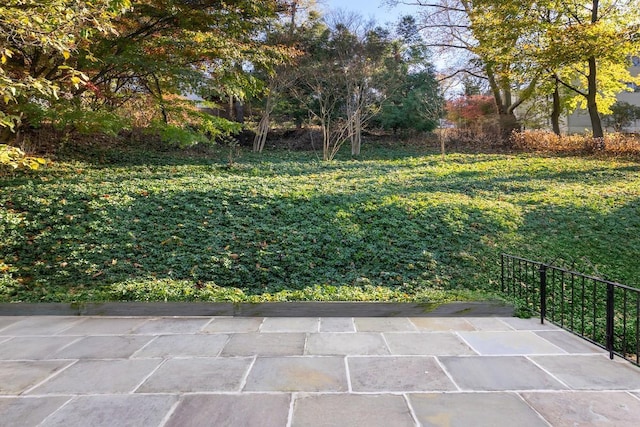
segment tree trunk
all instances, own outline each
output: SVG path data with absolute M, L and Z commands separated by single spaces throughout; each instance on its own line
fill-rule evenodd
M 597 66 L 595 57 L 591 57 L 588 59 L 589 73 L 587 76 L 588 87 L 587 96 L 587 107 L 591 122 L 592 127 L 593 137 L 596 141 L 596 149 L 604 149 L 604 142 L 596 140 L 604 138 L 604 134 L 600 116 L 598 112 L 596 99 L 597 91 Z
M 554 133 L 559 136 L 561 135 L 560 124 L 559 120 L 561 111 L 560 110 L 560 97 L 559 88 L 557 79 L 555 83 L 555 88 L 553 94 L 553 103 L 551 117 L 552 128 Z
M 504 144 L 508 145 L 511 138 L 512 133 L 515 131 L 521 131 L 521 126 L 514 113 L 512 112 L 500 112 L 499 115 L 500 135 L 502 140 Z
M 268 134 L 270 125 L 270 112 L 266 109 L 259 123 L 257 132 L 254 138 L 253 147 L 253 152 L 257 152 L 261 153 L 263 151 Z
M 330 142 L 331 144 L 330 137 L 331 137 L 330 132 L 329 126 L 324 121 L 321 126 L 322 127 L 323 137 L 323 161 L 327 161 L 330 160 Z
M 362 131 L 360 110 L 359 109 L 354 112 L 352 127 L 353 125 L 353 134 L 351 139 L 352 141 L 352 156 L 359 156 L 361 151 Z
M 239 123 L 244 124 L 244 105 L 241 99 L 235 98 L 233 105 L 234 107 L 235 121 Z

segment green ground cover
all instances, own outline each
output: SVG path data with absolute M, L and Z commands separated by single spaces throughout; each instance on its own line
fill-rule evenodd
M 330 163 L 318 161 L 313 153 L 278 151 L 261 155 L 244 154 L 232 168 L 225 165 L 225 154 L 205 156 L 136 151 L 102 151 L 99 161 L 62 161 L 40 171 L 0 178 L 0 301 L 208 300 L 219 301 L 344 300 L 435 301 L 483 297 L 499 288 L 500 273 L 499 256 L 502 251 L 537 260 L 579 260 L 580 268 L 632 286 L 640 286 L 640 164 L 629 160 L 546 156 L 530 154 L 450 154 L 445 161 L 430 149 L 366 147 L 362 160 L 342 158 Z

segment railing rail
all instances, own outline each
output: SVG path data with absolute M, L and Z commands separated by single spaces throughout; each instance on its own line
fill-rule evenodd
M 547 320 L 607 350 L 612 359 L 616 355 L 640 366 L 640 289 L 598 278 L 553 265 L 502 253 L 501 258 L 501 291 L 515 298 L 525 307 L 532 312 L 540 315 L 541 324 Z

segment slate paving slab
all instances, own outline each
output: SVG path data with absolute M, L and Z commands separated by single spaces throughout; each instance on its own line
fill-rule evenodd
M 560 328 L 548 322 L 541 324 L 539 318 L 528 318 L 506 317 L 500 319 L 512 328 L 516 330 L 561 330 Z
M 161 359 L 129 360 L 83 360 L 79 361 L 29 392 L 34 395 L 47 394 L 107 394 L 132 392 L 160 363 Z
M 297 397 L 294 403 L 293 419 L 291 425 L 293 427 L 321 427 L 338 426 L 361 427 L 414 427 L 415 424 L 406 401 L 402 396 L 394 395 L 365 395 L 343 394 L 331 394 L 329 395 L 302 395 Z
M 260 332 L 318 332 L 319 328 L 319 318 L 312 318 L 279 317 L 281 318 L 265 318 L 260 328 Z
M 511 331 L 499 332 L 487 331 L 465 332 L 463 331 L 458 333 L 470 346 L 480 354 L 489 355 L 517 355 L 540 354 L 563 354 L 567 352 L 532 332 L 528 331 Z
M 73 362 L 67 361 L 48 361 L 0 361 L 0 395 L 16 395 L 20 394 L 50 377 L 55 373 L 70 365 Z
M 396 331 L 416 332 L 417 330 L 416 326 L 407 318 L 355 318 L 354 321 L 356 326 L 356 330 L 360 332 L 398 332 Z
M 319 332 L 356 332 L 355 326 L 353 318 L 347 318 L 334 317 L 330 318 L 320 318 Z
M 465 320 L 471 324 L 476 330 L 497 331 L 501 331 L 514 330 L 500 319 L 496 318 L 484 317 L 473 317 L 471 318 L 465 318 Z
M 167 335 L 159 336 L 135 353 L 132 357 L 139 358 L 147 358 L 160 357 L 164 358 L 173 357 L 217 357 L 229 339 L 229 336 L 224 334 L 208 335 L 188 335 Z
M 65 337 L 76 339 L 75 342 L 56 352 L 51 354 L 50 357 L 64 359 L 106 359 L 127 358 L 137 351 L 154 338 L 150 337 L 140 336 L 90 336 L 88 337 L 83 337 L 78 340 L 77 337 Z
M 66 330 L 76 324 L 81 323 L 83 319 L 75 317 L 41 316 L 30 317 L 24 318 L 8 326 L 2 330 L 2 335 L 9 336 L 48 336 L 56 334 Z
M 62 408 L 46 419 L 40 426 L 45 427 L 61 427 L 76 426 L 109 427 L 117 426 L 122 427 L 159 426 L 177 400 L 177 396 L 171 395 L 104 395 L 100 396 L 80 396 L 75 398 Z
M 437 332 L 435 333 L 385 333 L 384 336 L 392 354 L 399 355 L 473 355 L 478 354 L 466 344 L 455 334 L 446 332 Z
M 640 424 L 640 400 L 625 392 L 572 392 L 570 393 L 523 393 L 523 398 L 555 427 L 591 426 L 636 427 Z
M 569 334 L 565 331 L 536 331 L 535 334 L 552 343 L 558 347 L 569 353 L 577 354 L 594 353 L 598 353 L 603 354 L 605 350 L 579 337 L 572 334 Z
M 208 394 L 206 395 L 190 395 L 183 397 L 181 401 L 167 422 L 163 427 L 208 427 L 212 426 L 221 427 L 256 426 L 265 427 L 282 427 L 287 425 L 291 398 L 291 394 L 238 394 L 230 395 Z
M 3 335 L 3 330 L 9 326 L 23 319 L 20 317 L 6 317 L 0 316 L 0 335 Z
M 5 426 L 20 426 L 27 427 L 39 425 L 46 417 L 50 415 L 72 398 L 69 396 L 46 396 L 44 397 L 11 397 L 7 398 L 0 397 L 0 425 Z
M 64 331 L 64 335 L 118 335 L 129 334 L 146 322 L 146 318 L 86 318 Z
M 139 393 L 167 393 L 240 391 L 244 379 L 253 359 L 249 358 L 188 358 L 184 359 L 169 359 L 156 370 L 135 392 Z
M 264 319 L 260 317 L 242 318 L 227 317 L 225 318 L 215 318 L 203 328 L 203 332 L 212 333 L 237 333 L 258 332 L 261 325 Z
M 389 354 L 389 351 L 381 333 L 318 333 L 320 334 L 309 334 L 307 338 L 305 354 L 310 355 L 378 355 Z
M 459 318 L 410 318 L 409 320 L 415 325 L 418 330 L 423 331 L 435 332 L 440 331 L 470 331 L 475 330 L 474 326 L 465 319 Z
M 51 336 L 53 337 L 16 337 L 0 343 L 0 359 L 5 360 L 32 360 L 51 359 L 53 354 L 72 343 L 78 340 L 78 337 Z
M 336 357 L 258 357 L 249 374 L 244 389 L 246 391 L 269 391 L 292 392 L 296 391 L 315 392 L 334 392 L 347 391 L 348 388 L 344 358 Z
M 245 334 L 236 334 L 232 335 L 221 353 L 222 356 L 249 356 L 258 355 L 262 356 L 295 355 L 303 355 L 306 337 L 305 333 L 247 333 Z
M 640 369 L 624 361 L 611 361 L 604 355 L 584 356 L 574 355 L 573 357 L 551 356 L 532 356 L 531 359 L 549 372 L 574 389 L 591 390 L 640 390 Z
M 438 358 L 457 385 L 464 391 L 497 391 L 520 390 L 558 390 L 567 388 L 526 358 L 521 356 L 470 356 L 466 357 L 444 356 Z
M 151 319 L 137 327 L 131 332 L 135 334 L 156 335 L 179 334 L 194 334 L 200 332 L 207 324 L 211 322 L 211 319 L 207 318 L 159 318 L 157 319 Z
M 517 394 L 507 393 L 434 393 L 430 394 L 408 394 L 409 401 L 421 426 L 426 427 L 436 426 L 441 427 L 492 427 L 510 425 L 516 425 L 520 427 L 548 427 L 547 423 L 529 406 Z
M 381 392 L 424 391 L 447 391 L 458 390 L 440 367 L 434 357 L 347 357 L 352 388 L 354 392 Z

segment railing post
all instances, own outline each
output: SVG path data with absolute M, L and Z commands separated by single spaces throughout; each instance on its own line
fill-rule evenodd
M 544 319 L 546 315 L 546 308 L 547 274 L 547 265 L 541 264 L 539 269 L 540 277 L 540 318 L 541 324 L 544 324 Z
M 609 351 L 610 359 L 614 359 L 614 285 L 611 283 L 607 283 L 606 317 L 606 350 Z

